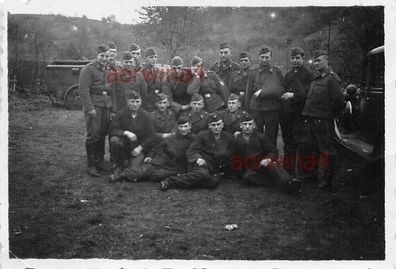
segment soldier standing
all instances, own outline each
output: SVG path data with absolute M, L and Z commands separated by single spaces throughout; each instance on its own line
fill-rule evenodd
M 222 80 L 217 76 L 215 72 L 211 71 L 205 72 L 204 67 L 203 61 L 199 56 L 194 56 L 191 63 L 191 67 L 193 74 L 193 78 L 188 86 L 187 90 L 190 95 L 197 93 L 201 94 L 204 98 L 205 110 L 210 113 L 219 110 L 224 109 L 227 102 L 229 93 L 227 88 Z
M 282 132 L 282 136 L 284 144 L 284 156 L 283 165 L 291 174 L 297 173 L 295 163 L 298 163 L 297 156 L 297 146 L 296 137 L 300 135 L 296 127 L 297 122 L 301 122 L 301 114 L 304 107 L 305 101 L 313 75 L 311 70 L 304 62 L 304 50 L 298 46 L 291 49 L 291 57 L 292 69 L 285 75 L 286 91 L 282 96 L 282 108 L 280 118 L 280 125 Z M 300 149 L 300 154 L 304 154 Z M 304 171 L 299 171 L 300 173 Z
M 259 52 L 259 60 L 260 66 L 251 70 L 249 74 L 246 92 L 245 103 L 245 107 L 252 115 L 257 125 L 257 129 L 259 132 L 263 132 L 263 128 L 265 124 L 265 134 L 273 143 L 276 146 L 279 123 L 279 111 L 281 107 L 280 98 L 284 92 L 284 79 L 280 69 L 272 64 L 272 51 L 269 47 L 263 46 Z
M 97 177 L 101 175 L 98 169 L 103 168 L 103 163 L 105 140 L 107 134 L 110 121 L 113 99 L 115 95 L 111 93 L 111 89 L 106 84 L 106 65 L 109 59 L 108 48 L 106 45 L 101 45 L 98 49 L 97 57 L 93 62 L 83 67 L 79 77 L 79 92 L 84 111 L 86 122 L 87 131 L 86 134 L 86 144 L 85 142 L 88 164 L 88 173 L 93 176 Z
M 134 59 L 135 59 L 135 64 L 134 68 L 136 71 L 136 72 L 140 71 L 142 67 L 141 54 L 141 48 L 138 44 L 134 43 L 133 42 L 130 46 L 129 51 Z
M 166 94 L 169 100 L 171 109 L 178 113 L 185 111 L 189 109 L 189 104 L 191 96 L 187 91 L 188 85 L 192 79 L 192 72 L 188 69 L 184 68 L 183 63 L 183 59 L 179 56 L 175 56 L 171 61 L 171 70 L 167 78 L 162 83 L 162 92 Z
M 157 54 L 154 49 L 148 48 L 144 54 L 146 62 L 143 65 L 141 71 L 147 85 L 147 91 L 148 95 L 143 105 L 144 109 L 150 112 L 154 111 L 155 107 L 155 95 L 161 92 L 161 79 L 160 68 L 156 67 L 157 61 Z
M 314 52 L 314 66 L 315 70 L 314 77 L 309 89 L 302 114 L 304 118 L 301 136 L 308 143 L 314 140 L 316 152 L 316 161 L 318 164 L 317 173 L 318 171 L 318 188 L 327 188 L 331 187 L 336 165 L 336 156 L 335 143 L 333 137 L 333 121 L 336 114 L 343 110 L 345 106 L 343 93 L 339 77 L 330 69 L 328 62 L 329 62 L 327 52 L 322 50 L 318 50 Z
M 230 88 L 230 93 L 234 93 L 240 96 L 240 100 L 242 104 L 243 108 L 244 106 L 244 101 L 246 89 L 248 78 L 249 73 L 251 69 L 251 60 L 250 55 L 246 52 L 241 52 L 239 56 L 239 58 L 241 69 L 238 71 L 234 71 L 231 76 L 230 81 L 229 90 Z
M 231 83 L 230 79 L 231 77 L 231 73 L 235 71 L 239 71 L 240 67 L 238 63 L 234 62 L 231 58 L 232 54 L 231 47 L 230 43 L 226 42 L 224 42 L 219 45 L 219 58 L 216 62 L 212 63 L 209 69 L 210 70 L 215 72 L 220 78 L 225 83 L 226 87 L 229 87 Z

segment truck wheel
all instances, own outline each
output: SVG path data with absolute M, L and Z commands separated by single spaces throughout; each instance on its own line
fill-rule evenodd
M 65 103 L 65 107 L 70 110 L 81 110 L 82 108 L 82 106 L 78 89 L 78 86 L 76 86 L 71 88 L 66 92 Z

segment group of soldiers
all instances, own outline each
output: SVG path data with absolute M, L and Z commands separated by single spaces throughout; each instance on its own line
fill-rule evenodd
M 286 193 L 300 193 L 302 180 L 313 177 L 317 178 L 319 188 L 330 188 L 334 174 L 336 153 L 332 133 L 332 124 L 334 116 L 345 108 L 345 104 L 339 77 L 330 69 L 327 51 L 314 51 L 313 71 L 305 62 L 304 50 L 298 47 L 292 48 L 290 54 L 292 67 L 284 77 L 281 70 L 272 63 L 273 50 L 265 45 L 258 51 L 258 66 L 253 67 L 251 56 L 247 51 L 239 53 L 239 64 L 233 61 L 231 46 L 227 41 L 219 45 L 219 58 L 206 71 L 202 58 L 193 56 L 189 67 L 185 67 L 183 59 L 179 56 L 173 57 L 168 69 L 157 64 L 157 52 L 151 48 L 146 49 L 142 58 L 141 47 L 135 43 L 131 44 L 129 50 L 123 53 L 121 62 L 117 60 L 117 46 L 111 42 L 107 45 L 99 45 L 96 59 L 81 70 L 79 81 L 79 90 L 86 121 L 86 147 L 89 175 L 100 177 L 105 169 L 105 139 L 109 136 L 110 159 L 113 164 L 110 182 L 125 180 L 133 182 L 148 180 L 160 183 L 161 190 L 172 188 L 216 188 L 221 180 L 236 178 L 245 184 L 260 185 L 279 184 Z M 280 163 L 278 156 L 277 143 L 279 125 L 281 129 L 284 146 L 284 157 Z

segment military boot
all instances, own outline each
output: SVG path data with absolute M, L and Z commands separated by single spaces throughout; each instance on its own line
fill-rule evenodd
M 95 177 L 100 177 L 101 175 L 101 173 L 97 170 L 96 165 L 96 158 L 95 145 L 91 143 L 86 143 L 87 160 L 88 168 L 88 174 Z

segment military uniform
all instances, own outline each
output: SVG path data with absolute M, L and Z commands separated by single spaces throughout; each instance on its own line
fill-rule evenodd
M 233 139 L 231 135 L 225 132 L 222 132 L 219 139 L 215 139 L 213 134 L 209 129 L 201 132 L 196 136 L 186 152 L 188 162 L 189 162 L 188 172 L 174 176 L 169 177 L 166 179 L 170 187 L 187 188 L 216 188 L 219 182 L 217 173 L 222 172 L 229 172 L 229 161 L 231 156 L 232 144 Z M 205 160 L 206 164 L 201 167 L 196 164 L 197 158 L 201 158 Z
M 176 112 L 180 111 L 181 107 L 189 104 L 191 96 L 187 91 L 188 84 L 190 83 L 193 77 L 192 72 L 188 69 L 183 69 L 183 73 L 179 75 L 172 71 L 170 71 L 169 77 L 165 80 L 163 80 L 162 87 L 162 93 L 166 94 L 170 103 L 170 108 Z
M 129 155 L 131 151 L 138 146 L 141 145 L 143 149 L 142 151 L 144 154 L 140 154 L 140 159 L 143 159 L 143 155 L 145 154 L 152 148 L 153 144 L 156 139 L 155 131 L 153 122 L 149 113 L 142 109 L 139 109 L 135 118 L 132 117 L 132 113 L 128 107 L 125 107 L 116 114 L 112 121 L 110 132 L 111 138 L 111 150 L 116 162 L 119 167 L 123 167 L 123 161 L 129 159 Z M 129 131 L 135 134 L 137 138 L 137 140 L 133 142 L 124 135 L 124 131 Z
M 277 67 L 272 65 L 266 69 L 259 67 L 252 69 L 249 74 L 245 99 L 245 107 L 251 114 L 256 122 L 258 131 L 261 133 L 265 124 L 265 133 L 270 140 L 276 145 L 279 121 L 279 111 L 281 107 L 280 97 L 284 92 L 284 79 L 280 69 Z M 261 88 L 260 94 L 256 97 L 254 93 Z
M 222 80 L 221 81 L 215 72 L 209 71 L 203 77 L 199 77 L 195 74 L 193 79 L 188 86 L 187 92 L 191 95 L 198 93 L 204 97 L 205 110 L 210 113 L 223 108 L 227 101 L 229 93 L 227 88 Z
M 219 77 L 225 83 L 226 87 L 230 88 L 231 82 L 231 78 L 232 78 L 231 74 L 236 71 L 240 71 L 240 69 L 241 69 L 239 64 L 231 60 L 223 64 L 220 59 L 217 61 L 213 63 L 212 63 L 209 69 L 211 71 L 215 72 Z
M 302 114 L 304 118 L 301 130 L 302 133 L 298 142 L 303 146 L 314 141 L 318 160 L 318 179 L 320 184 L 331 185 L 335 170 L 336 153 L 333 135 L 333 120 L 335 115 L 345 108 L 344 98 L 339 77 L 328 67 L 324 72 L 315 74 L 313 81 L 311 82 L 310 87 Z
M 130 168 L 124 169 L 122 177 L 134 181 L 148 180 L 153 181 L 159 181 L 171 176 L 187 172 L 187 166 L 186 151 L 195 136 L 192 134 L 182 135 L 178 132 L 177 134 L 166 139 L 162 139 L 159 143 L 151 149 L 146 156 L 152 158 L 151 162 L 147 164 L 145 163 L 141 165 Z
M 180 115 L 187 117 L 192 126 L 191 131 L 192 133 L 197 134 L 201 131 L 208 129 L 208 119 L 209 113 L 203 110 L 196 113 L 193 113 L 190 108 L 190 110 L 185 111 Z
M 245 73 L 243 69 L 242 69 L 238 71 L 234 71 L 231 75 L 229 88 L 230 92 L 231 93 L 229 94 L 234 93 L 240 96 L 240 100 L 243 107 L 244 107 L 244 101 L 245 97 L 246 89 L 249 73 L 251 69 L 249 68 Z
M 161 92 L 161 88 L 162 74 L 160 69 L 154 66 L 151 66 L 146 63 L 142 66 L 140 73 L 141 72 L 145 81 L 147 85 L 147 97 L 145 101 L 143 103 L 143 108 L 149 112 L 150 112 L 154 111 L 155 107 L 155 95 L 160 93 Z
M 282 101 L 282 109 L 280 119 L 280 125 L 282 132 L 282 136 L 284 144 L 284 167 L 292 173 L 295 172 L 294 162 L 295 162 L 297 154 L 297 146 L 296 137 L 300 136 L 298 129 L 297 123 L 301 121 L 301 115 L 309 88 L 311 82 L 313 78 L 312 72 L 304 63 L 301 67 L 292 69 L 285 75 L 286 91 L 291 92 L 295 95 L 291 99 Z
M 105 136 L 107 135 L 110 122 L 110 115 L 114 97 L 114 94 L 112 94 L 111 85 L 105 82 L 107 74 L 105 66 L 100 64 L 96 61 L 95 61 L 83 67 L 80 73 L 79 80 L 79 92 L 85 115 L 87 131 L 86 134 L 86 147 L 88 162 L 88 166 L 91 167 L 98 165 L 104 154 L 104 150 Z M 92 116 L 86 113 L 92 110 L 96 110 L 96 116 Z
M 233 134 L 237 131 L 240 131 L 240 124 L 242 119 L 247 113 L 247 112 L 241 109 L 239 109 L 233 113 L 226 109 L 227 110 L 219 111 L 218 113 L 221 117 L 223 119 L 224 125 L 223 131 L 230 132 L 228 133 Z
M 175 131 L 177 126 L 176 121 L 177 120 L 176 113 L 172 110 L 170 109 L 166 109 L 163 113 L 156 109 L 155 111 L 151 113 L 151 116 L 154 124 L 155 132 L 160 136 L 165 133 L 170 133 Z

